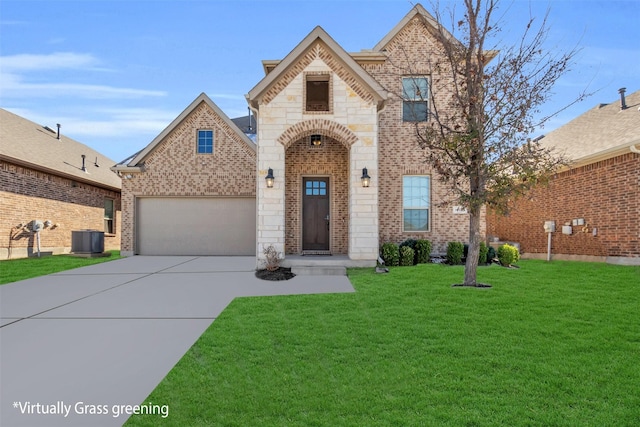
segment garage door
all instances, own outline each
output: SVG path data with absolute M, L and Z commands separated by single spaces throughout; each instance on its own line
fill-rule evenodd
M 137 253 L 143 255 L 255 255 L 256 241 L 256 203 L 254 198 L 138 198 L 136 219 L 137 229 Z

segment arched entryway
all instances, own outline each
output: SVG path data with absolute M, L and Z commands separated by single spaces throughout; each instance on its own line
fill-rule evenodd
M 297 133 L 290 133 L 292 139 L 279 140 L 285 145 L 285 247 L 286 254 L 325 254 L 349 254 L 349 142 L 357 140 L 349 130 L 332 122 L 322 123 L 315 122 L 315 128 L 306 122 L 301 123 Z

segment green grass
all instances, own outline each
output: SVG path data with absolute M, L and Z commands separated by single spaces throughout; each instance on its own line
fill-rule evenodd
M 241 426 L 640 426 L 640 268 L 591 263 L 522 261 L 518 270 L 493 266 L 479 269 L 479 281 L 494 285 L 491 289 L 453 288 L 449 285 L 460 282 L 464 268 L 433 265 L 393 268 L 388 275 L 377 275 L 370 269 L 351 269 L 348 274 L 358 293 L 235 299 L 145 401 L 169 406 L 169 416 L 133 415 L 126 425 Z
M 0 285 L 58 272 L 100 263 L 120 258 L 120 251 L 107 251 L 111 253 L 110 257 L 91 258 L 82 258 L 69 255 L 62 255 L 46 256 L 39 258 L 28 258 L 0 261 Z

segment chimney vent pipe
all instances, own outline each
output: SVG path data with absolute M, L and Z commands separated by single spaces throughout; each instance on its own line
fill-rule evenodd
M 81 155 L 82 159 L 82 166 L 81 170 L 84 172 L 86 172 L 85 160 L 86 156 L 83 154 Z
M 625 94 L 626 88 L 620 88 L 618 91 L 620 95 L 620 108 L 621 110 L 625 110 L 627 107 L 625 98 Z
M 57 126 L 57 139 L 60 140 L 60 132 L 61 124 L 58 123 Z

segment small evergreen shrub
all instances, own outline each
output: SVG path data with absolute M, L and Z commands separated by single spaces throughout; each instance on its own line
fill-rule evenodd
M 518 249 L 514 246 L 507 244 L 503 244 L 498 248 L 497 255 L 501 265 L 505 266 L 509 266 L 516 263 L 520 257 Z
M 421 264 L 429 262 L 432 246 L 431 242 L 428 240 L 418 240 L 415 245 L 416 257 L 417 264 Z
M 491 263 L 497 256 L 495 248 L 493 246 L 489 246 L 488 249 L 487 258 L 487 262 Z
M 406 240 L 399 244 L 399 250 L 402 251 L 402 248 L 406 246 L 407 247 L 409 247 L 414 250 L 414 256 L 413 265 L 417 264 L 417 253 L 415 247 L 417 243 L 417 240 L 413 239 L 406 239 Z
M 400 266 L 413 266 L 414 264 L 415 252 L 410 246 L 403 246 L 399 248 L 400 261 L 399 259 L 399 262 Z
M 462 263 L 462 259 L 463 255 L 464 247 L 463 243 L 459 242 L 449 242 L 447 246 L 447 251 L 446 258 L 448 263 L 452 265 L 457 265 Z
M 381 248 L 381 256 L 384 261 L 386 266 L 398 266 L 399 262 L 399 250 L 398 246 L 394 243 L 389 242 L 383 244 Z
M 481 241 L 483 242 L 480 242 L 479 252 L 479 256 L 478 261 L 479 265 L 483 265 L 487 263 L 487 257 L 489 249 L 485 242 Z

